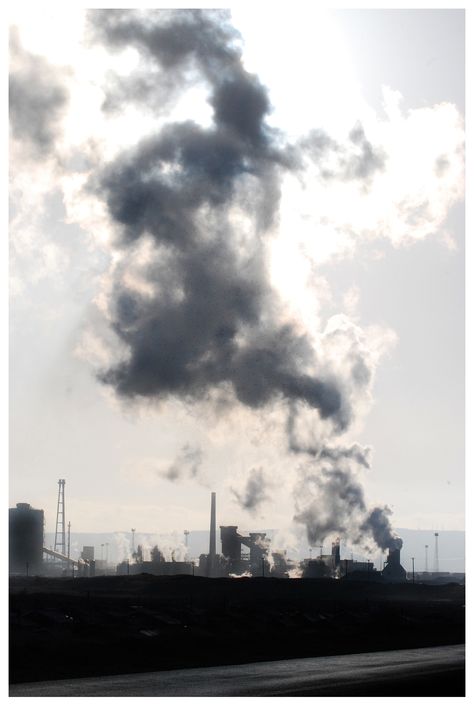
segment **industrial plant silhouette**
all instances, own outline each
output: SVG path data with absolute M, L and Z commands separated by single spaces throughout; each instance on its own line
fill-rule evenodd
M 373 563 L 343 558 L 339 538 L 334 538 L 330 552 L 299 561 L 273 550 L 267 532 L 240 533 L 237 525 L 220 525 L 221 553 L 218 549 L 216 493 L 211 492 L 209 550 L 196 558 L 167 558 L 157 545 L 148 550 L 135 542 L 136 527 L 132 529 L 131 554 L 114 566 L 108 562 L 108 543 L 101 543 L 101 559 L 95 557 L 95 546 L 85 545 L 77 557 L 71 554 L 71 524 L 66 520 L 65 479 L 59 479 L 54 548 L 44 545 L 44 512 L 22 502 L 10 510 L 10 694 L 37 696 L 48 694 L 79 695 L 76 678 L 145 672 L 176 670 L 195 668 L 335 655 L 388 650 L 379 656 L 389 667 L 393 651 L 462 644 L 464 640 L 464 576 L 407 573 L 400 563 L 400 548 L 391 549 L 381 570 L 376 570 Z M 464 694 L 464 666 L 457 647 L 450 662 L 442 651 L 428 686 L 420 674 L 381 681 L 364 678 L 363 684 L 318 681 L 308 694 L 350 695 Z M 230 694 L 253 694 L 244 677 Z M 181 694 L 178 680 L 173 694 Z M 189 533 L 185 531 L 186 551 Z M 64 679 L 65 683 L 46 682 Z
M 211 492 L 209 539 L 209 550 L 196 558 L 189 558 L 187 542 L 190 531 L 185 531 L 186 557 L 177 559 L 172 551 L 170 559 L 166 559 L 159 547 L 155 546 L 147 553 L 140 543 L 135 549 L 135 528 L 132 528 L 132 551 L 112 567 L 107 557 L 96 558 L 94 546 L 85 545 L 78 557 L 71 556 L 71 523 L 66 521 L 65 479 L 58 479 L 58 490 L 54 547 L 46 547 L 44 540 L 44 512 L 31 507 L 29 503 L 19 503 L 9 511 L 10 540 L 10 560 L 9 567 L 11 575 L 29 575 L 87 577 L 104 574 L 131 575 L 146 573 L 153 575 L 189 575 L 213 578 L 228 577 L 328 578 L 389 583 L 402 583 L 408 581 L 440 582 L 463 581 L 462 573 L 439 572 L 438 545 L 439 532 L 435 532 L 435 546 L 434 571 L 429 573 L 427 558 L 424 572 L 407 572 L 400 562 L 400 547 L 392 547 L 379 571 L 372 562 L 342 557 L 339 537 L 333 539 L 330 554 L 323 554 L 321 544 L 318 556 L 308 558 L 301 561 L 288 557 L 286 551 L 272 550 L 271 538 L 264 532 L 251 532 L 247 535 L 240 534 L 236 525 L 220 525 L 221 553 L 217 552 L 216 493 Z

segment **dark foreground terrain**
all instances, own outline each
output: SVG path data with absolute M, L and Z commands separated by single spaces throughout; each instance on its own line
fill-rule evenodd
M 315 579 L 293 580 L 262 578 L 230 579 L 210 579 L 186 576 L 162 577 L 138 575 L 74 579 L 40 578 L 12 578 L 10 584 L 10 681 L 14 683 L 109 675 L 357 653 L 464 644 L 464 586 L 386 585 Z M 462 678 L 458 675 L 456 685 L 447 694 L 460 695 Z M 424 691 L 412 694 L 441 694 Z
M 150 697 L 154 696 L 171 697 L 344 696 L 464 696 L 465 646 L 445 646 L 311 658 L 211 667 L 62 680 L 21 683 L 10 686 L 10 696 L 39 697 Z

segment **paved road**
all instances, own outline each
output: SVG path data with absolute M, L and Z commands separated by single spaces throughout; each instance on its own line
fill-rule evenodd
M 249 664 L 156 672 L 18 684 L 10 686 L 10 696 L 78 696 L 82 697 L 105 696 L 298 696 L 306 695 L 365 694 L 399 694 L 400 686 L 405 685 L 407 691 L 400 694 L 425 694 L 423 689 L 433 690 L 433 684 L 444 686 L 447 694 L 463 694 L 450 692 L 450 681 L 456 683 L 458 692 L 462 688 L 465 658 L 465 645 L 458 645 L 336 656 L 253 663 Z

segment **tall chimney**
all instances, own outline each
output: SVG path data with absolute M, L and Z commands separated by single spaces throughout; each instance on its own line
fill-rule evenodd
M 215 565 L 216 551 L 216 493 L 211 491 L 211 505 L 210 528 L 210 533 L 209 556 L 209 564 L 210 574 L 212 574 Z
M 434 572 L 437 573 L 439 572 L 439 565 L 438 544 L 438 540 L 439 534 L 440 533 L 436 532 L 434 533 L 435 539 L 435 545 L 434 566 Z

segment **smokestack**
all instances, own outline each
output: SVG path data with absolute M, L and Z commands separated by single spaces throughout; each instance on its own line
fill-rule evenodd
M 209 556 L 209 564 L 211 573 L 214 567 L 216 555 L 216 493 L 211 491 L 211 505 L 210 528 L 210 533 Z
M 388 554 L 387 563 L 395 567 L 400 565 L 400 549 L 396 548 L 392 548 L 389 552 Z
M 338 568 L 340 564 L 340 540 L 338 537 L 335 542 L 332 543 L 332 554 L 334 566 L 334 568 Z

